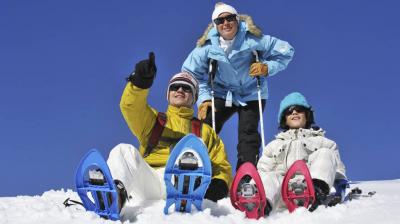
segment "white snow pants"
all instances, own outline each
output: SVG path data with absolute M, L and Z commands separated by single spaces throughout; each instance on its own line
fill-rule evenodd
M 110 169 L 113 178 L 122 181 L 127 191 L 128 195 L 132 196 L 136 200 L 150 200 L 165 199 L 166 195 L 166 190 L 164 182 L 164 168 L 156 169 L 150 167 L 146 161 L 142 157 L 139 152 L 134 146 L 127 144 L 119 144 L 111 150 L 107 163 Z
M 307 164 L 310 171 L 311 177 L 314 179 L 319 179 L 324 181 L 328 184 L 330 188 L 333 186 L 334 181 L 337 167 L 337 163 L 335 155 L 333 151 L 326 148 L 322 148 L 309 155 Z M 273 209 L 283 207 L 285 206 L 282 199 L 281 194 L 281 186 L 283 181 L 283 177 L 280 172 L 268 172 L 266 173 L 262 173 L 261 177 L 266 195 L 266 197 L 271 204 Z M 289 168 L 291 164 L 287 164 Z

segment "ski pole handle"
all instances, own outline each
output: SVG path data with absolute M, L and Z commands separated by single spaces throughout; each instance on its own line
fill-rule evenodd
M 212 103 L 211 108 L 212 106 L 212 127 L 215 131 L 216 130 L 215 123 L 215 110 L 214 93 L 214 80 L 216 69 L 216 62 L 215 60 L 210 58 L 209 67 L 209 78 L 211 86 L 211 97 Z
M 259 58 L 258 53 L 256 50 L 253 50 L 252 52 L 255 58 L 255 61 L 258 62 L 259 62 Z
M 257 62 L 258 64 L 259 60 L 259 56 L 257 51 L 255 50 L 252 51 L 254 58 L 255 62 Z M 260 77 L 258 76 L 256 76 L 257 80 L 257 88 L 260 88 Z

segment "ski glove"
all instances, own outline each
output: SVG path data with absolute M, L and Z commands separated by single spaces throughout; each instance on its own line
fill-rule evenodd
M 155 63 L 155 56 L 153 52 L 149 52 L 149 59 L 143 60 L 139 62 L 135 65 L 135 69 L 132 73 L 127 79 L 129 81 L 136 86 L 140 88 L 145 89 L 150 88 L 152 84 L 156 74 L 157 70 Z
M 250 69 L 249 75 L 253 77 L 266 76 L 268 76 L 268 68 L 267 64 L 265 64 L 260 62 L 256 62 L 251 64 Z
M 221 199 L 225 197 L 227 197 L 228 191 L 228 187 L 225 181 L 215 178 L 211 180 L 211 182 L 208 187 L 207 191 L 205 195 L 205 198 L 213 201 L 216 202 Z
M 208 110 L 208 108 L 211 108 L 212 106 L 212 102 L 210 101 L 205 101 L 201 103 L 198 109 L 198 119 L 203 120 L 206 118 Z M 215 111 L 216 113 L 216 110 Z

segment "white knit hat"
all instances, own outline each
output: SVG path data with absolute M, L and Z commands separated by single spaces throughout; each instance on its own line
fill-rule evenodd
M 237 20 L 239 20 L 238 18 L 238 14 L 235 8 L 222 2 L 218 2 L 217 4 L 216 2 L 215 8 L 212 14 L 212 21 L 215 27 L 217 25 L 214 23 L 214 19 L 218 18 L 219 15 L 226 12 L 237 15 Z
M 193 104 L 197 101 L 199 89 L 199 83 L 197 79 L 194 76 L 187 72 L 180 72 L 182 73 L 175 74 L 170 80 L 168 85 L 167 94 L 167 99 L 169 103 L 169 90 L 171 85 L 179 83 L 180 84 L 184 84 L 189 85 L 192 91 L 193 101 L 192 105 Z

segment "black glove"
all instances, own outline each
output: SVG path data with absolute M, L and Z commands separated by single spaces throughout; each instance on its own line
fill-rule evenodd
M 149 59 L 143 60 L 139 62 L 135 65 L 135 70 L 127 79 L 127 81 L 129 81 L 136 86 L 140 88 L 145 89 L 150 88 L 152 84 L 156 74 L 157 70 L 155 63 L 155 56 L 153 52 L 149 52 Z
M 215 178 L 216 179 L 212 179 L 211 182 L 208 187 L 207 191 L 205 195 L 205 198 L 211 200 L 215 202 L 227 196 L 228 192 L 228 187 L 225 181 Z

